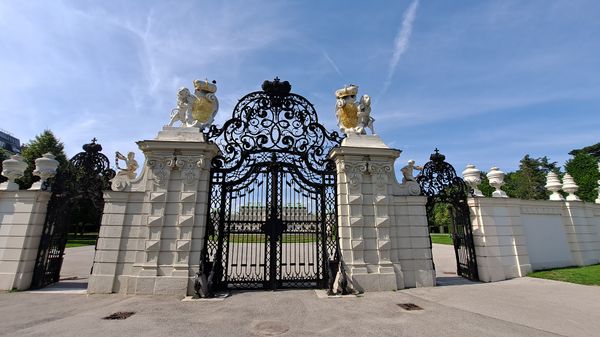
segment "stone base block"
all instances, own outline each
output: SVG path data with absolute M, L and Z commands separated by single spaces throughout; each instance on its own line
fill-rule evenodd
M 178 141 L 204 142 L 204 136 L 202 132 L 196 127 L 175 127 L 163 126 L 162 130 L 158 132 L 157 140 Z
M 132 277 L 127 281 L 134 284 L 133 290 L 135 295 L 167 295 L 185 297 L 188 293 L 188 289 L 189 277 L 146 277 L 143 276 L 139 277 Z
M 113 292 L 113 287 L 114 277 L 110 275 L 90 275 L 88 283 L 88 293 L 93 294 L 109 294 Z
M 350 278 L 355 289 L 361 292 L 368 291 L 393 291 L 398 289 L 397 284 L 396 276 L 394 272 L 390 273 L 367 273 L 363 274 L 357 273 L 350 274 Z
M 436 285 L 436 281 L 435 272 L 434 270 L 418 270 L 416 271 L 415 272 L 415 286 L 418 287 L 432 287 Z

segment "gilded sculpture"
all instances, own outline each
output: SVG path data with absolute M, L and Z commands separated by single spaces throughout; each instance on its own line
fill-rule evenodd
M 168 126 L 173 126 L 173 123 L 180 122 L 182 127 L 196 127 L 202 130 L 212 125 L 215 116 L 219 107 L 218 100 L 215 94 L 217 90 L 216 81 L 209 82 L 208 80 L 194 80 L 194 94 L 192 94 L 188 88 L 180 87 L 177 93 L 177 104 L 176 108 L 172 109 L 171 118 L 170 122 Z
M 358 103 L 356 101 L 358 91 L 358 87 L 355 85 L 348 85 L 335 92 L 336 98 L 336 116 L 338 120 L 338 125 L 341 131 L 345 134 L 366 134 L 366 128 L 370 129 L 372 134 L 375 134 L 373 126 L 374 119 L 371 116 L 371 98 L 367 95 L 363 95 Z

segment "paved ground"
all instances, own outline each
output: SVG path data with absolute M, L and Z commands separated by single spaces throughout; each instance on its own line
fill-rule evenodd
M 579 336 L 600 336 L 600 287 L 583 286 L 544 280 L 524 278 L 494 283 L 455 282 L 451 273 L 453 260 L 448 257 L 448 247 L 435 245 L 434 254 L 441 282 L 453 285 L 388 292 L 368 293 L 361 297 L 321 299 L 312 290 L 236 292 L 223 301 L 206 301 L 184 302 L 172 297 L 123 296 L 119 295 L 85 295 L 21 292 L 0 294 L 0 335 L 5 336 L 248 336 L 274 335 L 295 336 L 554 336 L 558 335 Z M 100 318 L 119 311 L 134 311 L 134 315 L 125 320 L 104 320 Z M 415 303 L 424 310 L 406 311 L 398 306 L 399 303 Z M 68 269 L 66 260 L 63 277 L 77 276 L 77 268 Z M 74 260 L 78 254 L 83 262 L 85 248 L 68 253 Z

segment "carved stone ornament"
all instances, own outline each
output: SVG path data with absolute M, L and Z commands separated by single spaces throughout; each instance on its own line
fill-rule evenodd
M 11 156 L 12 157 L 2 162 L 2 167 L 3 169 L 1 174 L 7 178 L 9 178 L 7 182 L 0 184 L 0 190 L 10 191 L 14 191 L 19 189 L 19 185 L 14 180 L 21 178 L 24 174 L 24 172 L 27 168 L 27 164 L 20 155 L 16 154 Z
M 38 176 L 42 179 L 31 186 L 30 190 L 37 190 L 42 189 L 48 179 L 54 177 L 58 168 L 59 162 L 55 160 L 55 156 L 51 153 L 46 153 L 41 157 L 35 160 L 36 168 L 32 173 L 36 176 Z
M 354 163 L 344 163 L 342 167 L 341 172 L 345 173 L 348 179 L 348 182 L 351 188 L 357 188 L 362 182 L 362 175 L 368 171 L 368 166 L 367 162 L 358 162 Z
M 154 183 L 159 186 L 163 186 L 167 180 L 170 169 L 174 167 L 175 162 L 175 158 L 171 156 L 159 157 L 153 157 L 148 158 L 148 166 L 150 167 L 154 177 Z
M 173 126 L 173 123 L 180 122 L 182 127 L 196 127 L 202 130 L 208 128 L 213 124 L 215 115 L 218 111 L 219 103 L 215 93 L 217 90 L 216 81 L 209 82 L 208 80 L 193 80 L 195 90 L 193 95 L 188 88 L 182 87 L 178 89 L 177 96 L 177 106 L 172 110 L 170 122 L 168 126 Z
M 175 163 L 176 166 L 181 169 L 181 174 L 184 184 L 191 184 L 198 181 L 199 177 L 198 172 L 198 168 L 203 168 L 205 161 L 204 156 L 178 156 Z
M 482 192 L 478 187 L 481 183 L 480 170 L 474 166 L 476 165 L 468 164 L 465 169 L 462 173 L 464 181 L 473 189 L 473 196 L 478 197 L 482 197 L 484 196 Z
M 373 124 L 374 120 L 371 116 L 371 98 L 367 95 L 363 95 L 358 103 L 356 101 L 358 90 L 358 86 L 352 85 L 348 85 L 335 92 L 336 98 L 336 116 L 338 120 L 338 125 L 341 131 L 345 134 L 366 134 L 366 128 L 371 129 L 371 133 L 375 135 Z
M 564 200 L 564 197 L 559 193 L 558 193 L 562 188 L 562 184 L 557 174 L 556 173 L 551 171 L 547 175 L 547 182 L 545 186 L 547 190 L 548 190 L 553 193 L 549 196 L 549 200 L 560 201 Z
M 504 184 L 505 173 L 496 167 L 492 167 L 486 175 L 489 181 L 490 186 L 494 187 L 495 191 L 492 193 L 492 197 L 508 198 L 506 192 L 502 191 L 501 188 Z
M 373 177 L 373 181 L 378 189 L 382 189 L 386 187 L 388 183 L 388 179 L 389 175 L 392 170 L 392 165 L 388 162 L 369 162 L 368 166 L 369 170 Z
M 563 178 L 563 184 L 562 188 L 566 193 L 567 191 L 568 195 L 566 198 L 567 201 L 581 201 L 579 197 L 575 194 L 578 190 L 579 188 L 570 174 L 566 173 Z

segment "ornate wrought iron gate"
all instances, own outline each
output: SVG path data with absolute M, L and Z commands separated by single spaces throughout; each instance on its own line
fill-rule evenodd
M 263 82 L 263 90 L 251 93 L 243 97 L 235 107 L 232 118 L 219 129 L 213 126 L 207 134 L 208 139 L 218 145 L 221 151 L 212 161 L 209 209 L 205 247 L 202 255 L 201 272 L 212 289 L 273 289 L 291 287 L 326 287 L 331 272 L 327 269 L 332 261 L 339 261 L 337 239 L 336 172 L 334 163 L 327 158 L 329 150 L 340 143 L 341 139 L 336 132 L 328 132 L 318 121 L 316 112 L 312 104 L 301 96 L 291 93 L 291 84 L 276 80 Z
M 65 247 L 67 242 L 67 236 L 71 223 L 71 216 L 75 206 L 85 200 L 87 205 L 91 208 L 87 211 L 94 212 L 98 225 L 101 220 L 104 203 L 102 191 L 111 189 L 109 181 L 116 173 L 109 168 L 109 159 L 101 153 L 102 147 L 93 138 L 92 142 L 83 146 L 84 151 L 71 158 L 67 167 L 58 173 L 51 185 L 52 194 L 48 204 L 47 212 L 36 260 L 32 284 L 31 288 L 40 288 L 59 281 Z
M 439 153 L 439 149 L 435 149 L 435 153 L 430 156 L 430 162 L 425 164 L 421 173 L 416 179 L 420 185 L 423 192 L 428 198 L 426 207 L 428 220 L 429 224 L 434 223 L 434 212 L 436 204 L 441 203 L 449 205 L 451 214 L 452 224 L 452 236 L 455 252 L 457 264 L 457 274 L 471 280 L 479 280 L 478 275 L 476 258 L 473 239 L 469 208 L 467 202 L 467 198 L 471 191 L 467 184 L 457 175 L 455 170 L 449 163 L 445 162 L 445 156 Z

